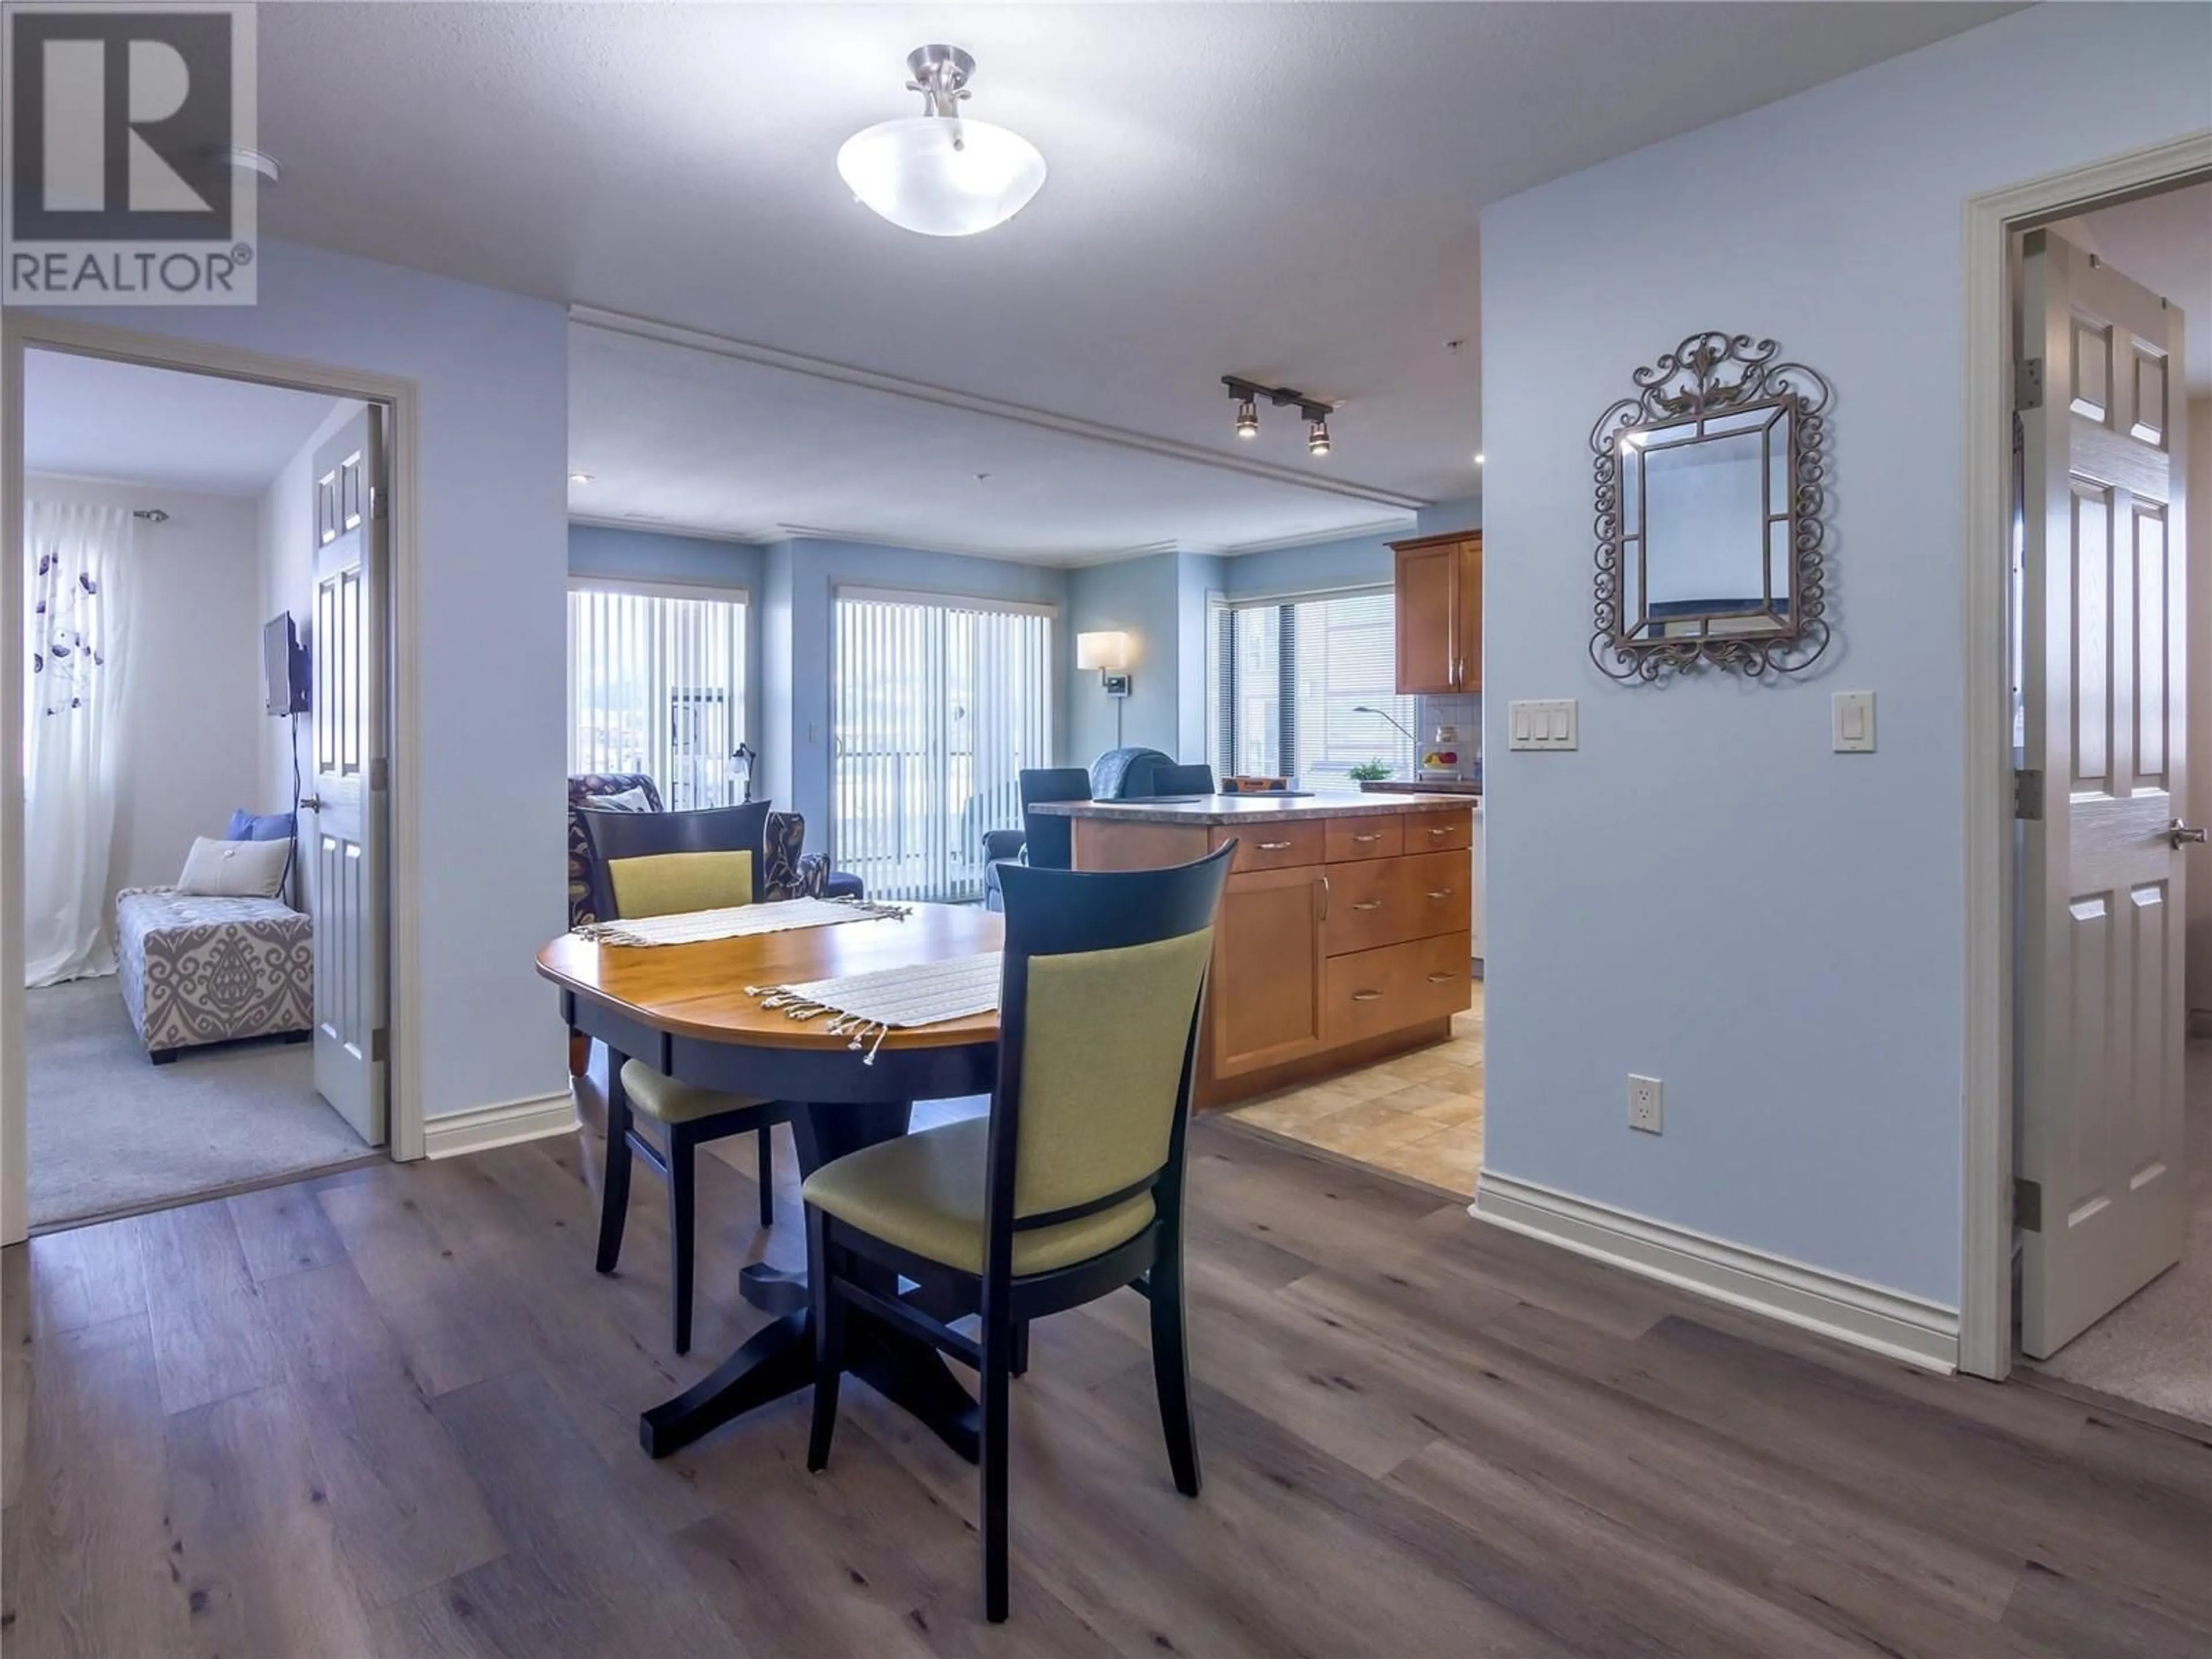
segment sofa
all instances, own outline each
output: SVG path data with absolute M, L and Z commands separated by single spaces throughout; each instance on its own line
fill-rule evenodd
M 133 1024 L 155 1065 L 173 1060 L 183 1048 L 224 1041 L 274 1036 L 302 1042 L 312 1033 L 313 970 L 312 921 L 279 899 L 186 895 L 172 887 L 122 890 L 115 902 L 119 988 Z

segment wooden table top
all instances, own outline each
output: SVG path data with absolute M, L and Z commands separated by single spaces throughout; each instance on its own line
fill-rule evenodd
M 916 903 L 903 920 L 872 919 L 690 945 L 655 946 L 607 945 L 565 935 L 544 946 L 537 957 L 539 974 L 579 996 L 614 1006 L 661 1031 L 744 1045 L 805 1049 L 843 1049 L 850 1038 L 825 1033 L 826 1018 L 795 1021 L 781 1011 L 766 1011 L 744 987 L 794 983 L 980 954 L 1002 948 L 1003 918 L 980 907 Z M 996 1040 L 999 1018 L 992 1012 L 888 1034 L 884 1048 L 947 1047 Z

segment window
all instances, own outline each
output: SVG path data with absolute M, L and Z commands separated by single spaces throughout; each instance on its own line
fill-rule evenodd
M 569 766 L 572 773 L 638 772 L 651 776 L 669 811 L 734 805 L 743 793 L 731 761 L 745 732 L 744 700 L 746 603 L 744 591 L 592 581 L 573 585 L 569 596 Z
M 836 599 L 831 848 L 836 866 L 861 877 L 872 898 L 972 901 L 982 895 L 984 831 L 1019 825 L 1018 778 L 1022 769 L 1051 764 L 1053 749 L 1054 614 L 1045 609 L 930 596 L 842 590 Z
M 1209 602 L 1206 678 L 1209 714 L 1208 758 L 1220 775 L 1291 775 L 1316 791 L 1355 791 L 1349 769 L 1364 761 L 1382 760 L 1399 778 L 1411 778 L 1418 767 L 1419 699 L 1395 693 L 1395 594 L 1386 588 L 1234 605 L 1217 596 Z

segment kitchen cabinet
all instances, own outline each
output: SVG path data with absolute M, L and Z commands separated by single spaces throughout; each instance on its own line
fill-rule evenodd
M 1401 695 L 1474 693 L 1481 689 L 1482 538 L 1480 532 L 1455 532 L 1395 543 L 1396 690 Z
M 1225 796 L 1183 800 L 1062 803 L 1036 809 L 1073 818 L 1073 860 L 1077 870 L 1126 870 L 1184 863 L 1234 838 L 1237 849 L 1220 905 L 1196 1083 L 1198 1103 L 1208 1106 L 1328 1076 L 1449 1034 L 1451 1015 L 1470 1006 L 1470 875 L 1475 872 L 1472 803 L 1460 799 L 1363 797 L 1358 806 L 1321 798 L 1265 799 Z

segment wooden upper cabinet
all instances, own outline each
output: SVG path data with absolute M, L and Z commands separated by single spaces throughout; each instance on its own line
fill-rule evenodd
M 1455 532 L 1395 543 L 1396 690 L 1402 695 L 1480 691 L 1481 686 L 1482 544 L 1480 532 Z

